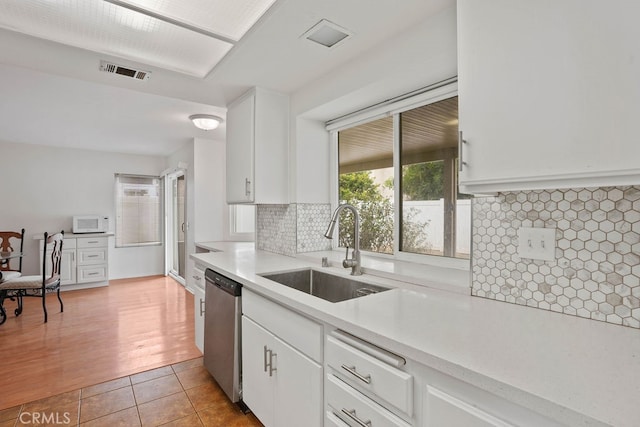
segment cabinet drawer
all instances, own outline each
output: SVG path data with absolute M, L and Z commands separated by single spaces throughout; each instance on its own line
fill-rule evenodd
M 413 376 L 391 366 L 331 336 L 327 336 L 326 350 L 325 355 L 327 365 L 334 369 L 347 382 L 357 387 L 368 391 L 388 402 L 411 417 L 413 410 Z
M 323 331 L 321 325 L 282 306 L 247 290 L 243 287 L 242 300 L 243 314 L 262 326 L 286 342 L 317 362 L 322 362 L 322 349 Z
M 404 421 L 333 375 L 329 374 L 327 377 L 325 395 L 327 406 L 327 420 L 329 425 L 341 426 L 345 424 L 350 425 L 356 425 L 360 424 L 354 418 L 359 419 L 362 423 L 371 427 L 387 426 L 408 427 L 410 426 Z M 341 424 L 330 416 L 331 414 L 345 422 Z
M 77 238 L 77 248 L 87 248 L 104 247 L 108 247 L 108 237 L 92 237 L 90 238 Z
M 106 263 L 107 259 L 107 248 L 98 248 L 96 249 L 79 249 L 77 253 L 78 258 L 77 263 L 79 265 L 83 265 L 102 264 Z
M 107 280 L 107 264 L 101 265 L 79 266 L 77 269 L 77 282 L 82 283 L 93 282 Z

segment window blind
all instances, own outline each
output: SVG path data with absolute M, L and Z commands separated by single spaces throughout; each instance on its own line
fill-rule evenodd
M 116 212 L 116 227 L 115 246 L 120 247 L 153 245 L 162 245 L 162 182 L 161 177 L 120 174 L 115 174 Z

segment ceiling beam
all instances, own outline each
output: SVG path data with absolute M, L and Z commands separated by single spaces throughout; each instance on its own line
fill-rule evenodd
M 160 14 L 151 10 L 127 3 L 129 2 L 118 0 L 102 0 L 108 3 L 131 10 L 173 25 L 219 40 L 233 45 L 237 43 L 237 41 L 220 34 L 213 32 L 207 30 Z

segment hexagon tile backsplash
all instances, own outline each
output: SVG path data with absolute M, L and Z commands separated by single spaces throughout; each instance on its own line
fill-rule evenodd
M 640 186 L 533 191 L 501 193 L 496 197 L 475 198 L 473 204 L 473 232 L 472 295 L 549 310 L 636 328 L 640 328 Z M 556 227 L 555 261 L 540 261 L 520 258 L 517 253 L 519 227 Z
M 259 249 L 289 256 L 294 256 L 298 253 L 326 250 L 331 250 L 331 242 L 323 237 L 330 220 L 331 212 L 329 204 L 290 204 L 288 205 L 257 205 L 256 224 L 257 222 L 256 247 Z

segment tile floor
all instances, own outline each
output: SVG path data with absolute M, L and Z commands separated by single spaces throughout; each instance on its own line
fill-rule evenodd
M 139 426 L 206 427 L 250 427 L 263 425 L 251 414 L 245 415 L 234 405 L 228 399 L 203 366 L 201 357 L 88 387 L 0 411 L 0 427 L 38 426 L 129 427 Z

